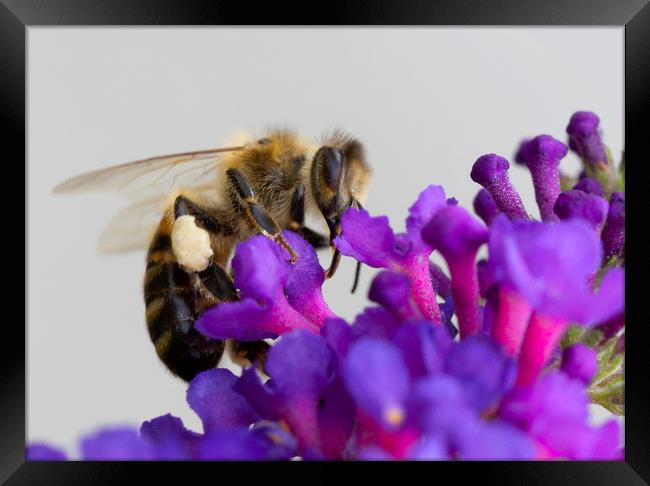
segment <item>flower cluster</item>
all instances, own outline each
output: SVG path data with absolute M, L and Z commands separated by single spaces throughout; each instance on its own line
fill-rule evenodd
M 622 182 L 598 131 L 599 119 L 591 112 L 577 112 L 567 126 L 568 146 L 546 134 L 522 142 L 514 158 L 531 172 L 540 219 L 530 215 L 508 177 L 509 161 L 495 154 L 482 155 L 473 165 L 470 178 L 483 187 L 474 200 L 475 217 L 435 184 L 424 189 L 409 210 L 404 233 L 394 233 L 386 216 L 373 216 L 364 209 L 349 208 L 342 216 L 340 235 L 333 241 L 340 252 L 378 270 L 367 295 L 372 302 L 351 324 L 336 316 L 323 299 L 324 272 L 311 245 L 289 230 L 283 235 L 300 256 L 293 264 L 287 251 L 261 235 L 240 243 L 232 263 L 239 300 L 209 308 L 194 325 L 209 338 L 243 340 L 276 339 L 264 363 L 254 363 L 238 376 L 220 367 L 198 374 L 187 387 L 187 402 L 203 423 L 203 434 L 187 430 L 180 419 L 167 414 L 143 423 L 139 429 L 127 427 L 103 429 L 81 440 L 81 456 L 85 459 L 192 459 L 207 460 L 370 459 L 622 459 L 621 432 L 615 419 L 595 427 L 588 422 L 588 404 L 593 400 L 615 410 L 613 391 L 602 383 L 618 385 L 624 333 L 624 196 Z M 571 148 L 583 161 L 584 173 L 568 187 L 558 165 Z M 45 444 L 32 444 L 27 452 L 29 459 L 64 459 L 66 454 Z M 444 257 L 447 271 L 429 261 L 433 251 Z M 481 248 L 487 249 L 487 259 L 476 260 Z

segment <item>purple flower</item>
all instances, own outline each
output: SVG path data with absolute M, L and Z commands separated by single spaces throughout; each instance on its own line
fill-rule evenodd
M 549 135 L 540 135 L 530 140 L 524 141 L 520 146 L 516 156 L 517 162 L 527 166 L 532 176 L 537 203 L 539 208 L 541 217 L 545 221 L 554 221 L 558 219 L 552 208 L 560 192 L 560 180 L 559 165 L 560 161 L 566 154 L 568 150 L 564 144 Z
M 473 201 L 473 207 L 475 212 L 484 222 L 488 227 L 492 222 L 493 220 L 500 212 L 495 201 L 488 191 L 484 188 L 482 188 L 475 197 Z
M 410 280 L 404 275 L 396 272 L 388 271 L 382 271 L 376 275 L 371 284 L 368 295 L 369 299 L 381 305 L 385 308 L 392 314 L 394 318 L 400 321 L 417 319 L 422 317 L 417 305 L 412 298 Z
M 610 270 L 604 277 L 596 294 L 591 288 L 589 283 L 599 266 L 601 258 L 601 249 L 598 237 L 584 221 L 577 219 L 550 224 L 535 222 L 512 222 L 503 217 L 498 217 L 492 225 L 489 244 L 489 264 L 492 277 L 506 290 L 522 297 L 534 311 L 523 338 L 518 366 L 519 370 L 517 384 L 527 384 L 535 380 L 570 322 L 589 324 L 601 322 L 620 312 L 624 306 L 623 283 L 623 272 L 619 269 Z M 493 328 L 493 335 L 507 346 L 511 346 L 510 353 L 517 348 L 523 328 L 518 327 L 514 337 L 507 335 L 498 325 Z
M 226 369 L 215 368 L 199 373 L 191 382 L 187 390 L 187 401 L 190 407 L 202 420 L 204 431 L 207 434 L 213 431 L 242 426 L 248 426 L 255 421 L 256 416 L 253 410 L 243 396 L 232 389 L 237 381 L 237 377 L 233 373 Z
M 436 294 L 446 301 L 451 298 L 451 280 L 445 273 L 440 266 L 432 262 L 430 262 L 429 266 L 432 283 Z
M 506 422 L 497 420 L 489 422 L 478 420 L 474 420 L 467 423 L 462 431 L 458 436 L 457 443 L 458 454 L 461 459 L 468 460 L 529 460 L 535 458 L 535 445 L 529 436 Z
M 197 454 L 199 460 L 287 460 L 296 455 L 297 449 L 295 441 L 292 437 L 277 426 L 266 426 L 249 430 L 246 426 L 228 430 L 220 430 L 212 432 L 201 441 Z
M 575 189 L 566 191 L 560 194 L 554 206 L 554 210 L 556 214 L 560 219 L 565 220 L 573 218 L 580 218 L 586 221 L 592 226 L 595 231 L 599 232 L 606 218 L 608 209 L 608 203 L 604 198 Z
M 440 210 L 448 207 L 444 192 L 441 187 L 431 185 L 421 192 L 417 200 L 409 209 L 409 216 L 406 221 L 407 233 L 394 235 L 386 216 L 372 217 L 364 210 L 348 209 L 341 217 L 341 235 L 333 240 L 336 246 L 343 255 L 350 256 L 374 268 L 384 268 L 405 274 L 411 282 L 411 289 L 413 297 L 424 317 L 438 324 L 442 322 L 432 285 L 429 269 L 429 256 L 433 248 L 423 240 L 420 233 L 423 226 Z
M 422 232 L 422 238 L 437 249 L 444 257 L 450 269 L 453 301 L 458 320 L 461 337 L 465 337 L 471 334 L 478 332 L 480 328 L 478 310 L 479 292 L 475 261 L 476 254 L 480 246 L 487 241 L 488 230 L 464 209 L 458 206 L 449 206 L 438 212 L 424 228 Z
M 575 190 L 579 190 L 586 193 L 602 197 L 604 196 L 604 191 L 602 186 L 600 182 L 594 178 L 588 177 L 584 177 L 577 182 L 573 188 Z
M 297 438 L 303 453 L 314 454 L 329 448 L 329 444 L 323 444 L 324 438 L 318 425 L 324 412 L 330 413 L 335 409 L 342 424 L 351 423 L 349 417 L 354 415 L 354 411 L 345 397 L 334 392 L 341 392 L 341 387 L 336 386 L 337 372 L 337 363 L 336 356 L 323 338 L 310 332 L 298 330 L 285 334 L 279 342 L 271 348 L 266 363 L 266 369 L 271 378 L 265 385 L 261 383 L 254 368 L 247 369 L 235 386 L 235 390 L 243 395 L 259 415 L 270 420 L 283 420 Z
M 547 373 L 531 386 L 516 387 L 510 390 L 501 402 L 499 413 L 500 417 L 525 431 L 536 440 L 548 456 L 572 459 L 616 459 L 620 448 L 620 431 L 617 423 L 612 421 L 600 427 L 591 427 L 587 424 L 588 412 L 587 405 L 589 401 L 582 381 L 572 379 L 560 372 Z
M 599 118 L 595 113 L 586 111 L 580 111 L 573 114 L 567 127 L 566 131 L 569 136 L 569 147 L 586 162 L 593 165 L 607 164 L 607 158 L 604 145 L 599 130 Z
M 304 301 L 295 294 L 292 300 L 305 310 L 314 296 L 318 297 L 320 290 L 312 289 L 317 281 L 312 272 L 314 264 L 320 267 L 307 252 L 303 257 L 306 261 L 299 263 L 298 271 L 302 270 L 306 277 L 304 284 L 299 282 L 293 277 L 288 252 L 264 236 L 256 236 L 239 244 L 232 265 L 235 276 L 235 285 L 239 290 L 241 301 L 222 303 L 209 309 L 200 316 L 194 325 L 202 334 L 215 339 L 225 339 L 230 338 L 247 341 L 276 337 L 285 332 L 295 329 L 307 329 L 318 333 L 319 325 L 310 321 L 290 304 L 286 293 L 300 292 L 300 285 L 304 285 L 304 290 L 309 290 Z M 299 237 L 290 235 L 284 235 L 295 243 Z
M 528 216 L 518 193 L 509 180 L 508 175 L 509 162 L 504 158 L 495 154 L 487 154 L 478 158 L 474 164 L 471 173 L 472 180 L 485 188 L 492 197 L 499 210 L 511 218 L 528 219 Z M 480 214 L 478 210 L 476 214 Z
M 375 338 L 364 338 L 354 343 L 351 347 L 344 366 L 344 377 L 346 385 L 358 407 L 386 428 L 395 429 L 403 424 L 405 417 L 405 401 L 408 395 L 410 383 L 409 371 L 398 348 L 386 341 Z
M 581 343 L 578 343 L 565 349 L 562 354 L 561 369 L 569 376 L 582 382 L 586 385 L 590 383 L 598 369 L 597 358 L 595 351 L 591 348 Z
M 329 318 L 325 323 L 321 329 L 320 333 L 327 343 L 337 356 L 340 362 L 345 359 L 350 346 L 355 338 L 353 328 L 344 319 L 338 318 Z
M 433 327 L 428 321 L 404 323 L 396 332 L 393 339 L 393 343 L 402 353 L 403 359 L 408 369 L 412 380 L 431 374 L 442 372 L 445 359 L 452 345 L 452 337 L 445 327 Z
M 26 461 L 65 461 L 67 458 L 65 452 L 59 449 L 44 443 L 35 442 L 26 447 Z
M 195 449 L 201 436 L 185 428 L 180 418 L 172 416 L 170 413 L 144 422 L 140 428 L 140 438 L 151 446 L 153 453 L 153 457 L 157 460 L 186 460 L 193 459 L 195 454 Z
M 294 232 L 286 230 L 283 234 L 287 241 L 298 254 L 299 258 L 290 268 L 289 274 L 284 286 L 287 299 L 291 306 L 313 323 L 320 327 L 326 319 L 335 316 L 324 300 L 321 287 L 324 281 L 325 270 L 321 267 L 315 250 L 308 242 Z
M 608 216 L 601 235 L 604 248 L 604 258 L 608 259 L 615 255 L 619 255 L 623 250 L 625 239 L 625 197 L 623 193 L 619 192 L 613 192 L 610 198 Z
M 484 410 L 497 403 L 503 394 L 507 390 L 514 384 L 516 369 L 514 360 L 506 356 L 499 344 L 486 336 L 480 335 L 475 335 L 467 338 L 451 348 L 445 359 L 445 369 L 448 374 L 456 378 L 464 389 L 465 402 L 480 411 Z
M 142 440 L 138 432 L 135 428 L 127 427 L 113 427 L 100 430 L 85 437 L 81 442 L 80 446 L 82 459 L 87 460 L 150 460 L 154 458 L 154 454 L 151 445 Z
M 447 453 L 462 459 L 530 459 L 534 457 L 534 443 L 525 432 L 518 430 L 510 424 L 500 421 L 484 421 L 473 407 L 467 404 L 467 389 L 460 380 L 446 374 L 439 374 L 420 380 L 414 385 L 408 401 L 409 417 L 426 436 L 432 436 L 442 443 Z
M 535 310 L 542 314 L 584 324 L 601 322 L 621 311 L 623 307 L 623 270 L 612 270 L 606 274 L 597 294 L 590 289 L 589 281 L 600 266 L 601 256 L 601 247 L 597 236 L 583 220 L 569 220 L 551 224 L 519 221 L 515 223 L 499 216 L 491 228 L 489 243 L 489 267 L 495 281 L 522 295 Z
M 355 338 L 364 337 L 376 337 L 391 340 L 395 333 L 399 329 L 401 322 L 395 319 L 388 310 L 382 307 L 369 307 L 355 317 L 352 327 L 353 334 Z

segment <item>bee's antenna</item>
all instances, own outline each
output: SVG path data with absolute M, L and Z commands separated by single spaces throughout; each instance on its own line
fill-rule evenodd
M 352 290 L 351 288 L 351 293 L 354 294 L 358 286 L 360 275 L 361 269 L 361 265 L 362 265 L 360 261 L 357 261 L 354 280 Z

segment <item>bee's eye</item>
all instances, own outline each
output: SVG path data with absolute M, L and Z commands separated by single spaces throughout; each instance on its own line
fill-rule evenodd
M 332 188 L 338 188 L 341 178 L 343 166 L 344 158 L 343 154 L 337 149 L 326 147 L 323 154 L 323 173 L 326 183 Z
M 258 139 L 257 143 L 261 145 L 267 145 L 269 144 L 271 140 L 268 138 L 260 138 L 262 139 Z

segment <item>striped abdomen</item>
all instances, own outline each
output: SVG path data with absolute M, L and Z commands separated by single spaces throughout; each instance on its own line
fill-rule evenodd
M 224 342 L 212 340 L 203 336 L 194 329 L 194 320 L 203 309 L 199 309 L 197 303 L 201 300 L 191 275 L 182 269 L 175 260 L 171 247 L 170 226 L 163 221 L 152 241 L 148 250 L 144 289 L 146 308 L 146 318 L 150 336 L 159 357 L 172 372 L 188 382 L 198 373 L 216 366 L 223 354 Z

